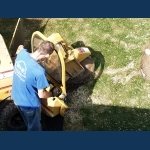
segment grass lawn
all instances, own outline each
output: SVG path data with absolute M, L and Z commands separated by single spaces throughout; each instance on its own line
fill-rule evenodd
M 66 41 L 74 46 L 88 46 L 92 53 L 92 57 L 95 62 L 95 75 L 89 83 L 68 94 L 67 103 L 70 109 L 66 112 L 64 122 L 64 131 L 72 131 L 87 130 L 98 131 L 146 131 L 150 130 L 150 85 L 148 81 L 144 81 L 140 73 L 140 59 L 143 47 L 150 42 L 150 19 L 142 18 L 70 18 L 41 18 L 37 19 L 24 19 L 25 36 L 26 44 L 25 46 L 30 48 L 30 39 L 33 32 L 37 30 L 41 31 L 46 37 L 57 31 Z M 0 19 L 0 33 L 4 38 L 8 47 L 10 42 L 17 19 L 11 19 Z

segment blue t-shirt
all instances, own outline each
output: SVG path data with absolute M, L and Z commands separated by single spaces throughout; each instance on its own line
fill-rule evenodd
M 38 94 L 38 90 L 41 89 L 45 88 L 49 86 L 49 84 L 46 78 L 45 74 L 45 70 L 41 65 L 37 63 L 37 61 L 30 56 L 30 55 L 25 48 L 24 50 L 23 48 L 17 56 L 17 57 L 15 61 L 13 78 L 12 91 L 11 95 L 13 99 L 15 104 L 19 106 L 32 107 L 39 107 L 41 104 Z

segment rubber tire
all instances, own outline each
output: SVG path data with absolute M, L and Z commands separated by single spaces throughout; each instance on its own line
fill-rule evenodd
M 9 131 L 25 131 L 27 129 L 22 117 L 21 116 L 20 112 L 19 111 L 13 102 L 11 102 L 7 104 L 3 109 L 1 113 L 1 122 L 2 130 Z M 17 124 L 18 123 L 20 124 Z
M 10 100 L 4 100 L 0 102 L 0 119 L 1 117 L 1 113 L 3 109 L 4 107 L 5 109 L 5 106 L 9 104 L 9 103 L 13 101 Z
M 67 80 L 66 84 L 66 88 L 68 92 L 69 91 L 73 89 L 77 88 L 82 85 L 88 82 L 94 74 L 95 63 L 94 62 L 92 58 L 91 57 L 87 57 L 87 58 L 80 62 L 80 64 L 84 67 L 85 71 L 80 74 L 76 77 L 72 79 L 71 78 Z
M 7 104 L 8 105 L 11 101 L 12 103 L 12 100 L 8 100 L 6 99 L 0 102 L 0 125 L 1 123 L 1 113 Z
M 1 125 L 2 129 L 0 130 L 7 131 L 26 131 L 27 129 L 27 128 L 19 111 L 13 102 L 14 101 L 8 101 L 10 102 L 5 102 L 6 105 L 5 106 L 1 112 Z M 42 112 L 41 114 L 41 118 L 42 130 L 45 131 L 62 131 L 63 129 L 63 127 L 64 117 L 63 117 L 59 115 L 58 115 L 53 118 L 52 118 L 48 116 Z M 20 124 L 17 125 L 15 121 L 18 121 L 16 120 L 17 118 Z

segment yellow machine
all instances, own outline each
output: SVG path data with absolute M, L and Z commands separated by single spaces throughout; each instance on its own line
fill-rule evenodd
M 45 112 L 52 117 L 53 117 L 60 113 L 63 117 L 65 111 L 68 107 L 66 106 L 64 102 L 64 98 L 66 97 L 66 81 L 67 81 L 76 77 L 80 74 L 84 72 L 84 67 L 79 63 L 82 61 L 86 58 L 90 56 L 91 53 L 88 48 L 80 48 L 74 49 L 61 37 L 59 33 L 55 33 L 49 36 L 50 37 L 45 37 L 43 34 L 38 31 L 37 31 L 33 33 L 31 41 L 31 45 L 32 53 L 37 46 L 38 46 L 38 44 L 44 40 L 48 40 L 54 43 L 56 51 L 47 59 L 43 62 L 41 64 L 46 70 L 47 74 L 47 78 L 52 84 L 60 89 L 61 93 L 62 94 L 58 97 L 54 97 L 56 98 L 51 97 L 47 99 L 47 103 L 44 99 L 42 107 Z M 52 112 L 48 110 L 52 110 L 53 108 L 53 112 Z M 47 108 L 51 107 L 50 108 L 50 109 Z M 55 109 L 57 108 L 58 110 Z
M 42 112 L 50 118 L 54 118 L 59 115 L 63 117 L 65 112 L 68 108 L 67 104 L 66 106 L 67 91 L 72 88 L 83 84 L 90 79 L 93 74 L 94 70 L 94 63 L 91 57 L 90 58 L 91 53 L 89 49 L 85 47 L 74 48 L 70 45 L 61 37 L 59 33 L 54 33 L 48 37 L 44 36 L 41 32 L 37 31 L 32 34 L 31 41 L 31 51 L 34 52 L 35 48 L 44 40 L 48 40 L 54 43 L 55 46 L 55 50 L 50 57 L 46 59 L 40 63 L 46 70 L 47 75 L 46 75 L 49 82 L 51 86 L 46 90 L 50 90 L 54 87 L 56 87 L 60 90 L 58 96 L 50 97 L 45 100 L 41 99 L 42 105 Z M 20 114 L 14 104 L 12 99 L 10 99 L 13 71 L 14 58 L 11 57 L 3 39 L 2 35 L 0 35 L 0 118 L 1 126 L 3 130 L 25 130 L 25 125 Z M 22 49 L 18 48 L 17 53 Z

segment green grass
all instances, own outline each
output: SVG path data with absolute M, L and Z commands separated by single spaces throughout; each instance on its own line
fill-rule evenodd
M 149 42 L 150 35 L 149 30 L 150 30 L 149 19 L 97 19 L 84 19 L 70 19 L 58 20 L 56 21 L 58 25 L 54 25 L 59 28 L 59 22 L 63 23 L 64 22 L 66 26 L 72 26 L 71 32 L 66 32 L 66 28 L 63 30 L 57 31 L 65 37 L 70 43 L 74 43 L 74 41 L 82 41 L 85 45 L 90 47 L 92 51 L 92 57 L 96 64 L 95 70 L 98 75 L 102 64 L 104 64 L 104 69 L 102 75 L 98 78 L 93 79 L 91 82 L 69 95 L 69 103 L 73 113 L 69 116 L 71 109 L 66 116 L 65 130 L 150 130 L 149 113 L 149 107 L 150 109 L 149 101 L 150 99 L 148 95 L 149 93 L 149 83 L 144 81 L 141 76 L 139 72 L 139 65 L 140 59 L 142 52 L 142 47 Z M 78 112 L 79 119 L 75 120 L 76 119 L 72 117 L 73 114 Z M 73 118 L 67 123 L 67 118 Z M 101 59 L 101 55 L 103 55 L 105 59 Z M 103 108 L 105 110 L 103 113 Z M 76 112 L 73 110 L 76 109 Z
M 140 58 L 142 54 L 142 49 L 146 44 L 150 42 L 150 19 L 142 18 L 70 18 L 48 18 L 43 19 L 24 19 L 25 33 L 25 39 L 29 42 L 32 34 L 35 30 L 39 30 L 46 36 L 48 36 L 55 32 L 57 32 L 69 43 L 73 45 L 80 44 L 80 45 L 89 47 L 92 53 L 92 57 L 95 62 L 95 77 L 89 83 L 70 93 L 68 95 L 67 103 L 70 108 L 65 115 L 64 130 L 93 130 L 106 131 L 115 130 L 119 131 L 130 130 L 134 131 L 150 130 L 150 84 L 146 81 L 143 80 L 140 74 L 139 69 Z M 0 31 L 9 46 L 10 38 L 12 35 L 16 19 L 6 19 L 2 25 L 0 21 Z M 6 24 L 7 28 L 3 26 Z

